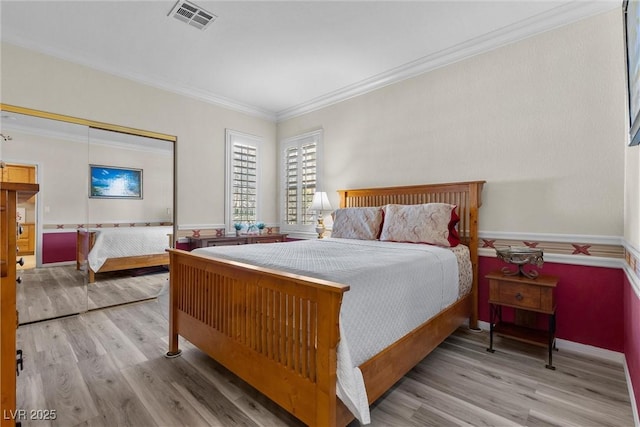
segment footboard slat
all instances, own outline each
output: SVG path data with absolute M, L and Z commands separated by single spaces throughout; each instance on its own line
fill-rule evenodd
M 328 414 L 333 414 L 335 423 L 336 351 L 339 338 L 338 326 L 339 310 L 343 294 L 349 287 L 330 282 L 201 256 L 172 249 L 170 274 L 171 288 L 170 351 L 177 352 L 177 335 L 181 335 L 306 423 L 312 425 L 324 425 Z M 326 375 L 317 376 L 322 370 Z

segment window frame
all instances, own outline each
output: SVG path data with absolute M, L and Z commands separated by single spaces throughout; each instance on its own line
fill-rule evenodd
M 287 151 L 293 147 L 297 147 L 299 151 L 303 145 L 310 143 L 315 143 L 316 147 L 316 182 L 315 191 L 322 191 L 323 179 L 323 129 L 318 129 L 280 140 L 279 151 L 280 191 L 280 216 L 281 220 L 280 227 L 281 232 L 289 234 L 293 237 L 304 238 L 310 238 L 317 237 L 315 230 L 315 220 L 310 224 L 299 224 L 300 215 L 303 210 L 301 206 L 297 206 L 297 214 L 298 224 L 287 224 L 287 205 L 286 201 L 288 192 L 287 181 L 288 176 L 287 169 Z M 298 167 L 298 188 L 297 188 L 299 200 L 301 195 L 300 178 L 300 170 Z
M 228 233 L 234 233 L 234 213 L 233 194 L 234 177 L 233 168 L 234 164 L 233 159 L 234 145 L 243 145 L 255 148 L 256 154 L 256 181 L 255 221 L 259 221 L 260 215 L 261 197 L 261 175 L 262 163 L 261 148 L 263 141 L 262 137 L 230 129 L 225 129 L 225 155 L 226 159 L 225 178 L 225 226 Z

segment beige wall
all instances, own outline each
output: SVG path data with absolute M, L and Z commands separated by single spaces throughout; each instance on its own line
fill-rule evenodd
M 634 149 L 625 150 L 625 92 L 621 12 L 616 10 L 496 50 L 278 124 L 278 140 L 320 127 L 324 128 L 325 154 L 325 188 L 337 205 L 336 190 L 341 188 L 479 179 L 487 180 L 480 226 L 483 231 L 521 232 L 623 236 L 637 243 L 638 184 L 625 184 L 625 165 L 627 181 L 638 175 L 638 155 Z M 157 89 L 9 45 L 2 44 L 2 102 L 26 107 L 177 135 L 178 224 L 221 224 L 224 220 L 224 128 L 228 128 L 265 137 L 265 164 L 274 166 L 262 168 L 264 188 L 261 217 L 266 222 L 277 222 L 276 125 L 265 120 Z
M 40 187 L 39 202 L 49 208 L 43 214 L 43 223 L 48 224 L 85 224 L 87 220 L 88 196 L 88 146 L 87 141 L 77 141 L 54 138 L 50 136 L 38 135 L 12 130 L 6 132 L 13 137 L 12 141 L 3 144 L 2 159 L 9 163 L 27 164 L 36 165 Z M 35 222 L 35 217 L 30 217 L 28 222 Z
M 513 44 L 278 124 L 278 138 L 283 139 L 310 129 L 323 127 L 325 147 L 325 189 L 337 205 L 336 189 L 469 180 L 487 180 L 479 227 L 485 231 L 623 236 L 624 187 L 625 91 L 621 11 L 613 11 Z
M 64 137 L 63 133 L 41 132 L 33 133 L 11 128 L 2 130 L 13 138 L 9 143 L 4 144 L 1 158 L 8 163 L 29 164 L 36 166 L 40 185 L 39 200 L 43 207 L 42 221 L 44 225 L 103 223 L 149 222 L 162 222 L 171 219 L 167 214 L 167 208 L 172 208 L 173 158 L 171 154 L 160 150 L 148 150 L 144 151 L 100 143 L 90 138 L 90 132 L 78 124 L 79 134 L 84 132 L 84 138 L 79 135 Z M 136 168 L 143 170 L 143 200 L 105 199 L 88 198 L 89 186 L 89 164 Z M 27 222 L 35 222 L 35 212 L 30 212 Z
M 178 137 L 176 152 L 177 157 L 178 203 L 177 221 L 179 225 L 202 224 L 220 224 L 224 223 L 225 127 L 264 137 L 265 148 L 262 152 L 266 165 L 275 165 L 275 124 L 270 121 L 216 106 L 188 97 L 175 94 L 3 43 L 1 77 L 3 103 L 173 135 Z M 267 223 L 277 223 L 276 194 L 276 168 L 266 167 L 262 169 L 263 193 L 260 216 Z
M 639 222 L 640 218 L 640 146 L 626 148 L 626 160 L 625 169 L 626 173 L 625 188 L 625 230 L 624 239 L 637 250 L 640 248 L 640 226 Z

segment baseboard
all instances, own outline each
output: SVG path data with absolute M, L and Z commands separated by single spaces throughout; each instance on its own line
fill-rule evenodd
M 44 263 L 40 266 L 42 267 L 55 267 L 71 265 L 76 265 L 77 261 L 75 260 L 71 261 L 64 261 L 60 262 Z
M 625 357 L 623 353 L 600 348 L 598 347 L 588 345 L 574 342 L 562 339 L 556 339 L 556 345 L 559 350 L 565 350 L 591 357 L 609 361 L 622 364 L 625 364 Z M 479 321 L 478 325 L 481 329 L 489 331 L 490 327 L 489 322 Z
M 639 427 L 640 425 L 640 420 L 638 412 L 638 408 L 636 402 L 635 395 L 632 383 L 632 379 L 631 379 L 627 364 L 625 358 L 624 364 L 624 368 L 627 385 L 629 395 L 631 403 L 632 410 L 634 418 L 634 426 Z

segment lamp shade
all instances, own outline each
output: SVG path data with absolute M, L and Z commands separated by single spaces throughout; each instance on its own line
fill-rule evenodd
M 329 202 L 328 197 L 326 192 L 315 192 L 310 207 L 307 209 L 310 211 L 316 211 L 320 212 L 325 211 L 330 211 L 332 208 Z

